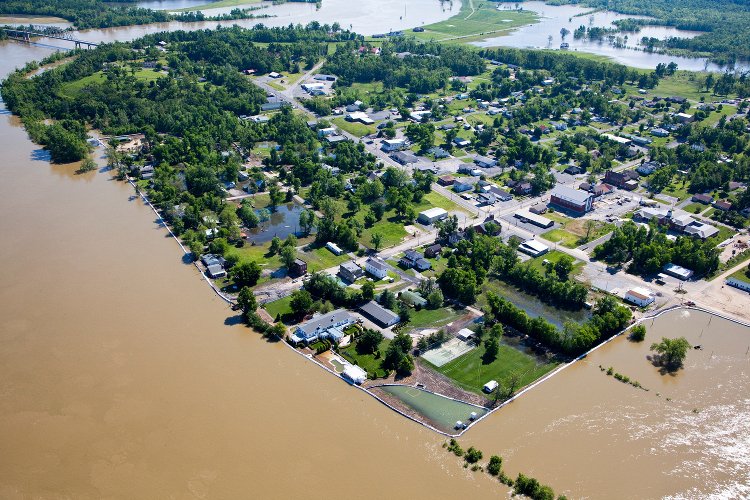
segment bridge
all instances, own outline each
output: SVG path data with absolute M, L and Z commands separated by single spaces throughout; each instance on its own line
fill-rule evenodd
M 97 43 L 73 38 L 72 34 L 62 31 L 58 33 L 43 33 L 31 31 L 23 29 L 7 28 L 2 28 L 7 34 L 10 39 L 27 42 L 30 43 L 32 38 L 42 37 L 67 41 L 74 43 L 76 48 L 80 48 L 84 46 L 88 48 L 96 47 L 100 44 Z

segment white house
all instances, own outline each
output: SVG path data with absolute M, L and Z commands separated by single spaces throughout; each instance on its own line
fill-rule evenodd
M 365 263 L 365 268 L 366 272 L 379 279 L 384 279 L 387 275 L 387 268 L 385 264 L 379 261 L 369 257 Z
M 303 324 L 298 326 L 290 337 L 290 340 L 295 344 L 303 343 L 308 344 L 322 338 L 327 338 L 334 342 L 338 343 L 344 335 L 343 330 L 346 326 L 353 324 L 357 321 L 355 317 L 347 311 L 343 309 L 339 309 L 323 315 L 318 316 Z
M 635 287 L 635 288 L 628 290 L 624 296 L 624 300 L 640 307 L 645 307 L 649 305 L 655 301 L 655 297 L 653 295 L 650 290 L 640 287 Z

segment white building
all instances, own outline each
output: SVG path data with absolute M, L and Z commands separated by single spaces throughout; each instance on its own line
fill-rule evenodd
M 391 139 L 389 140 L 384 140 L 381 149 L 387 152 L 395 151 L 399 151 L 407 147 L 406 141 L 403 139 Z
M 533 240 L 528 240 L 520 244 L 518 248 L 519 251 L 527 254 L 533 257 L 537 257 L 543 255 L 549 251 L 549 247 L 537 241 L 532 239 Z
M 345 119 L 348 121 L 356 122 L 360 122 L 366 125 L 370 125 L 375 122 L 365 113 L 361 111 L 356 111 L 352 112 L 346 114 Z
M 694 272 L 688 269 L 677 265 L 672 263 L 668 263 L 663 269 L 663 272 L 668 275 L 675 277 L 683 281 L 685 281 L 689 279 L 693 276 Z
M 332 242 L 327 242 L 326 244 L 326 248 L 330 250 L 334 255 L 340 255 L 344 252 L 343 251 L 339 246 Z
M 438 207 L 434 207 L 423 211 L 419 213 L 417 221 L 426 225 L 432 224 L 436 221 L 444 219 L 448 216 L 448 211 Z
M 464 328 L 458 331 L 456 335 L 456 338 L 465 342 L 473 338 L 474 336 L 474 332 L 467 328 Z
M 358 366 L 350 364 L 347 364 L 344 369 L 342 373 L 342 377 L 347 380 L 354 384 L 360 385 L 367 380 L 367 375 L 364 369 Z
M 637 287 L 627 291 L 624 297 L 624 300 L 640 307 L 645 307 L 649 305 L 655 301 L 655 297 L 653 295 L 650 290 L 641 287 Z
M 488 382 L 483 386 L 483 391 L 486 393 L 490 393 L 497 389 L 499 385 L 498 381 L 492 380 Z
M 379 279 L 384 279 L 387 275 L 387 268 L 385 264 L 379 261 L 369 257 L 365 263 L 365 268 L 366 272 Z

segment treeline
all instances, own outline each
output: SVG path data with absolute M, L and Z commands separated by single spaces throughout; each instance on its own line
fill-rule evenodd
M 542 317 L 531 318 L 523 309 L 519 308 L 506 299 L 493 292 L 488 292 L 487 296 L 488 304 L 486 310 L 485 320 L 496 321 L 513 328 L 522 334 L 527 335 L 550 349 L 573 356 L 581 354 L 625 328 L 630 323 L 632 316 L 630 310 L 626 307 L 619 304 L 617 300 L 610 296 L 606 296 L 598 301 L 594 308 L 592 316 L 587 322 L 581 324 L 570 321 L 566 322 L 562 331 Z
M 334 54 L 330 56 L 323 70 L 338 76 L 337 86 L 345 87 L 353 83 L 382 82 L 384 89 L 402 87 L 413 93 L 429 93 L 445 86 L 450 76 L 459 75 L 475 75 L 484 71 L 485 63 L 476 52 L 462 47 L 431 43 L 427 44 L 408 40 L 383 43 L 380 56 L 370 55 L 360 56 L 358 50 L 359 44 L 344 44 L 339 46 Z
M 0 14 L 7 15 L 32 15 L 60 17 L 69 21 L 78 29 L 102 28 L 167 22 L 171 21 L 190 22 L 217 21 L 247 19 L 252 19 L 256 17 L 268 17 L 264 15 L 257 16 L 252 13 L 261 7 L 237 8 L 225 13 L 214 16 L 208 16 L 201 11 L 173 13 L 164 10 L 155 10 L 133 6 L 137 0 L 122 0 L 116 3 L 99 0 L 7 0 L 0 3 Z
M 545 273 L 528 264 L 520 264 L 515 246 L 502 243 L 499 238 L 475 233 L 469 229 L 467 239 L 459 241 L 455 246 L 455 250 L 448 259 L 447 267 L 437 279 L 445 296 L 455 299 L 465 304 L 471 304 L 475 301 L 478 291 L 488 274 L 495 274 L 498 278 L 515 286 L 547 303 L 568 309 L 579 310 L 584 306 L 587 294 L 586 286 L 568 279 L 573 267 L 572 259 L 565 257 L 556 265 L 548 267 Z M 441 231 L 446 231 L 446 226 L 454 223 L 452 218 L 441 225 Z M 452 233 L 452 227 L 447 232 Z
M 653 275 L 661 271 L 666 264 L 673 263 L 691 269 L 698 275 L 707 274 L 717 269 L 719 265 L 719 251 L 714 240 L 710 239 L 706 241 L 686 236 L 679 236 L 673 241 L 654 224 L 648 227 L 640 226 L 629 220 L 619 228 L 615 228 L 609 240 L 595 247 L 593 254 L 595 258 L 605 260 L 610 263 L 619 264 L 630 262 L 627 271 L 636 274 Z

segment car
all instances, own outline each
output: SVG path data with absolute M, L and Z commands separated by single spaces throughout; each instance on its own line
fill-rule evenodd
M 655 282 L 656 284 L 661 286 L 665 285 L 666 282 L 663 279 L 659 278 L 655 280 Z

